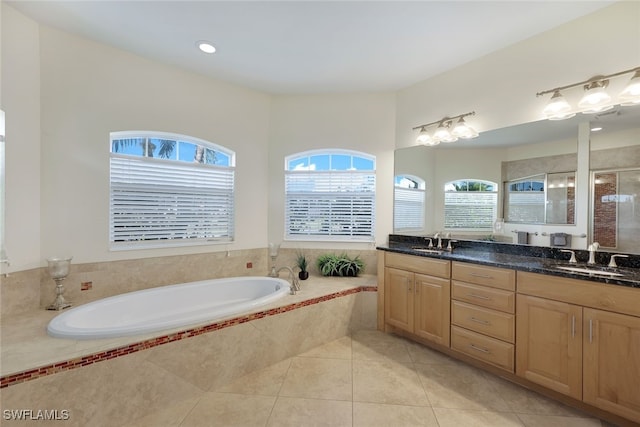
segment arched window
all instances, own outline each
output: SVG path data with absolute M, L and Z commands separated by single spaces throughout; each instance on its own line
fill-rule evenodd
M 220 241 L 232 241 L 234 234 L 234 190 L 235 152 L 210 142 L 187 136 L 160 132 L 134 131 L 110 133 L 110 248 L 117 249 L 186 245 Z
M 328 149 L 296 153 L 285 158 L 285 238 L 303 240 L 361 240 L 370 241 L 374 240 L 375 207 L 375 157 L 369 154 L 346 150 Z
M 444 221 L 445 229 L 466 230 L 474 231 L 489 230 L 493 230 L 493 224 L 497 216 L 497 184 L 493 182 L 480 180 L 468 179 L 462 179 L 460 180 L 452 181 L 445 184 L 445 195 L 444 199 L 445 209 L 445 216 Z
M 425 181 L 418 177 L 411 175 L 396 175 L 394 181 L 394 231 L 420 231 L 424 229 L 425 215 Z

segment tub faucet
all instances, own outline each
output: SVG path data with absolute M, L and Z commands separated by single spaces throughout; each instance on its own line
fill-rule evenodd
M 594 242 L 588 246 L 589 256 L 589 260 L 588 258 L 587 264 L 596 264 L 595 259 L 595 254 L 600 246 L 599 242 Z
M 279 273 L 283 270 L 284 270 L 288 271 L 289 275 L 289 279 L 291 282 L 291 295 L 295 295 L 297 290 L 298 292 L 300 289 L 299 281 L 296 278 L 292 268 L 287 266 L 283 266 L 277 270 L 277 274 L 279 277 Z

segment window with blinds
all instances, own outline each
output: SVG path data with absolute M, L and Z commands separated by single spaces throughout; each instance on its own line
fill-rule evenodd
M 396 175 L 394 180 L 395 184 L 394 189 L 394 231 L 421 231 L 424 229 L 425 217 L 425 181 L 418 177 L 407 175 Z
M 340 150 L 323 150 L 295 154 L 286 158 L 285 163 L 285 238 L 293 240 L 357 240 L 372 241 L 374 237 L 375 213 L 375 157 L 362 153 Z
M 235 156 L 232 151 L 209 142 L 186 136 L 151 132 L 116 132 L 111 134 L 110 177 L 110 210 L 109 241 L 112 249 L 189 245 L 220 241 L 225 242 L 233 240 L 234 232 L 234 198 Z
M 460 180 L 450 182 L 445 185 L 445 196 L 444 200 L 445 206 L 445 229 L 467 230 L 471 231 L 492 230 L 494 222 L 497 216 L 497 184 L 492 182 L 473 180 Z

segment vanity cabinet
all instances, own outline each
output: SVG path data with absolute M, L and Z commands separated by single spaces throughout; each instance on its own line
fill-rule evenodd
M 518 272 L 517 320 L 517 353 L 516 374 L 530 381 L 567 395 L 601 409 L 640 423 L 640 289 L 636 289 L 580 280 L 522 272 Z
M 385 303 L 384 311 L 385 323 L 435 343 L 448 346 L 450 341 L 450 310 L 449 306 L 450 296 L 450 262 L 437 259 L 392 253 L 385 253 Z
M 506 269 L 456 262 L 452 262 L 451 340 L 451 348 L 455 350 L 510 372 L 514 372 L 515 316 L 515 271 Z
M 517 297 L 517 337 L 516 374 L 528 380 L 579 400 L 582 398 L 582 307 L 566 303 L 520 294 Z

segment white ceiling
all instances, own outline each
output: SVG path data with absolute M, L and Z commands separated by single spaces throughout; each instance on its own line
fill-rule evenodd
M 151 59 L 185 68 L 212 77 L 270 93 L 315 93 L 398 90 L 555 27 L 608 5 L 613 1 L 256 1 L 23 1 L 4 1 L 35 20 Z M 201 54 L 195 47 L 195 42 L 202 39 L 211 40 L 219 51 L 212 55 Z

